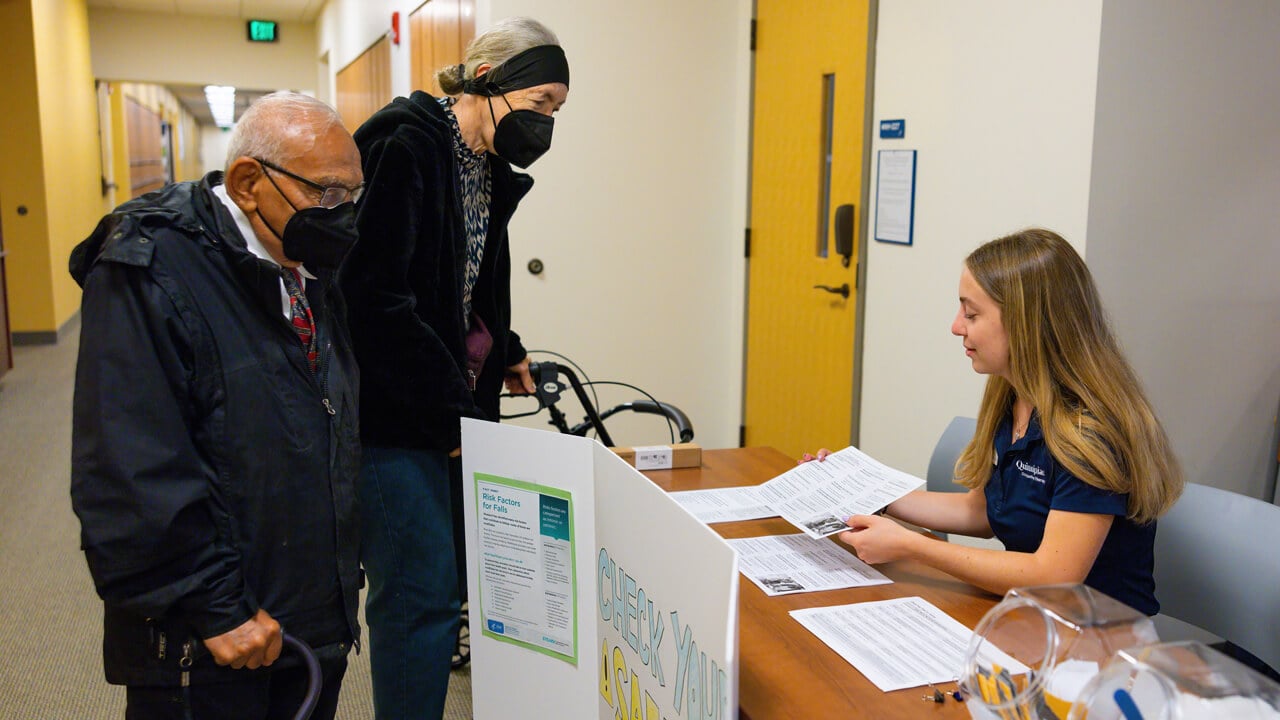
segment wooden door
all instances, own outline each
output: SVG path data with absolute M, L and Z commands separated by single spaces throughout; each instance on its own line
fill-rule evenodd
M 779 0 L 757 0 L 750 243 L 749 250 L 744 444 L 773 446 L 792 456 L 822 446 L 838 448 L 849 444 L 854 392 L 854 366 L 857 236 L 864 212 L 857 204 L 861 199 L 869 0 L 812 0 L 803 4 Z M 847 267 L 836 249 L 836 217 L 843 205 L 852 205 L 852 253 Z M 848 287 L 848 297 L 815 286 L 837 290 Z
M 411 82 L 413 90 L 422 90 L 439 97 L 442 91 L 435 77 L 436 71 L 448 65 L 455 65 L 463 61 L 465 49 L 475 35 L 475 0 L 429 0 L 412 13 L 410 18 Z
M 131 197 L 137 197 L 148 192 L 162 188 L 168 181 L 165 155 L 162 138 L 162 121 L 159 115 L 132 98 L 126 98 L 129 160 L 130 168 L 130 189 Z
M 392 100 L 392 92 L 390 74 L 391 57 L 389 39 L 384 36 L 336 74 L 335 81 L 337 97 L 336 108 L 346 128 L 353 132 L 374 113 Z

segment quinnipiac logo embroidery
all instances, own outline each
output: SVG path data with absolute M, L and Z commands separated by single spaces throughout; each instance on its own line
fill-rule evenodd
M 1044 469 L 1021 460 L 1017 460 L 1015 465 L 1023 477 L 1042 484 L 1046 483 L 1046 473 Z

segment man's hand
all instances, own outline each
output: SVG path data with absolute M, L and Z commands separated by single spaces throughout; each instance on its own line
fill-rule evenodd
M 252 669 L 270 665 L 280 656 L 282 649 L 282 635 L 280 625 L 264 609 L 259 609 L 254 617 L 232 630 L 203 641 L 218 665 L 229 665 L 235 669 L 247 668 Z
M 529 370 L 531 359 L 527 356 L 515 365 L 507 367 L 504 379 L 505 386 L 508 392 L 515 395 L 526 394 L 533 394 L 536 389 Z

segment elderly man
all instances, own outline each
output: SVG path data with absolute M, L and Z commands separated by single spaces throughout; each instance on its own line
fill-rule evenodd
M 235 718 L 239 720 L 292 717 L 307 693 L 307 669 L 293 653 L 281 655 L 284 630 L 315 648 L 323 669 L 323 691 L 314 718 L 333 718 L 349 649 L 357 637 L 358 551 L 355 482 L 358 471 L 357 379 L 340 296 L 331 280 L 337 265 L 356 240 L 352 205 L 362 192 L 361 156 L 335 112 L 322 102 L 295 93 L 276 93 L 259 100 L 245 113 L 230 139 L 226 169 L 197 182 L 179 183 L 120 205 L 71 256 L 70 271 L 84 289 L 82 330 L 74 402 L 71 494 L 91 575 L 105 605 L 104 656 L 107 681 L 127 686 L 127 718 Z

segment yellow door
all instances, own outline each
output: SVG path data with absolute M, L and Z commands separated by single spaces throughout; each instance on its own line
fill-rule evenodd
M 857 237 L 865 212 L 860 206 L 862 171 L 869 0 L 757 0 L 751 215 L 748 287 L 745 416 L 745 444 L 773 446 L 793 456 L 820 446 L 838 449 L 849 443 L 853 397 Z M 852 226 L 851 258 L 847 267 L 837 249 L 837 225 Z M 837 223 L 851 211 L 844 206 L 853 205 L 851 223 Z M 838 293 L 847 286 L 848 298 Z

